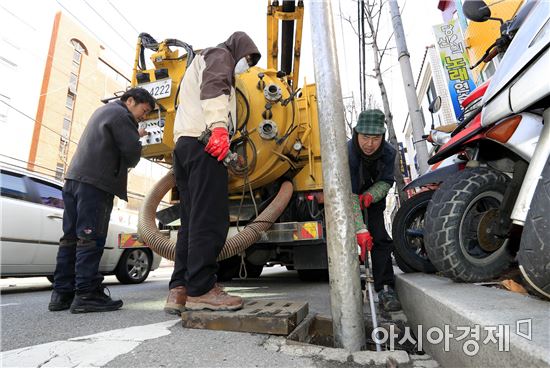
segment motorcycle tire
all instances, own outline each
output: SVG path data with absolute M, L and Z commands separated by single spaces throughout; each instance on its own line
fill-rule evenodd
M 491 213 L 493 222 L 498 220 L 498 212 L 494 215 L 503 199 L 506 188 L 510 180 L 505 174 L 483 167 L 478 167 L 457 172 L 444 181 L 433 197 L 427 208 L 425 222 L 425 245 L 429 258 L 434 266 L 445 276 L 459 282 L 478 282 L 490 280 L 498 276 L 511 265 L 513 258 L 510 253 L 508 240 L 495 237 L 487 234 L 488 224 L 485 222 Z
M 549 238 L 550 230 L 550 213 L 548 209 L 550 206 L 550 158 L 548 158 L 542 173 L 542 177 L 537 185 L 525 223 L 521 239 L 521 243 L 518 255 L 518 259 L 520 270 L 529 290 L 535 294 L 544 298 L 550 300 L 550 242 Z
M 402 272 L 407 273 L 415 273 L 419 272 L 419 271 L 413 268 L 406 263 L 399 255 L 399 254 L 394 252 L 394 255 L 395 263 Z
M 394 246 L 394 252 L 397 264 L 402 271 L 407 273 L 414 272 L 435 273 L 436 269 L 430 261 L 426 252 L 424 242 L 424 222 L 427 206 L 435 191 L 425 191 L 415 195 L 403 203 L 395 215 L 392 225 L 392 235 Z M 400 266 L 403 262 L 407 265 L 404 267 Z

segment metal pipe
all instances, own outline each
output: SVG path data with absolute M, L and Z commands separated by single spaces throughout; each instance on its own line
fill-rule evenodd
M 311 28 L 315 75 L 317 83 L 317 96 L 320 130 L 322 166 L 324 185 L 327 234 L 327 248 L 329 268 L 331 308 L 333 322 L 334 342 L 336 347 L 342 347 L 350 351 L 358 351 L 366 346 L 358 252 L 353 219 L 351 185 L 346 144 L 344 110 L 336 51 L 335 34 L 330 0 L 311 1 L 310 10 Z
M 407 48 L 406 40 L 398 4 L 398 0 L 390 0 L 389 5 L 395 37 L 395 42 L 398 52 L 398 60 L 401 68 L 402 76 L 413 134 L 414 143 L 413 144 L 417 154 L 417 160 L 419 167 L 420 174 L 424 174 L 428 169 L 428 162 L 429 156 L 426 141 L 421 138 L 424 133 L 424 122 L 418 101 L 415 83 L 410 62 L 410 55 Z
M 550 107 L 543 112 L 544 125 L 532 157 L 515 204 L 511 216 L 513 223 L 523 226 L 535 192 L 538 182 L 541 178 L 541 174 L 548 158 L 550 153 L 550 123 Z
M 373 282 L 374 282 L 372 271 L 372 262 L 371 251 L 367 251 L 367 264 L 365 265 L 366 269 L 366 281 L 369 299 L 370 308 L 372 321 L 373 325 L 373 331 L 377 331 L 378 326 L 376 310 L 374 302 Z M 377 336 L 374 336 L 373 335 L 376 347 L 376 351 L 381 351 L 381 344 Z
M 290 75 L 292 72 L 293 48 L 294 36 L 294 20 L 282 20 L 281 43 L 281 69 L 286 75 Z M 282 12 L 289 12 L 291 13 L 295 11 L 295 0 L 284 0 L 282 7 Z M 297 86 L 293 86 L 294 88 Z

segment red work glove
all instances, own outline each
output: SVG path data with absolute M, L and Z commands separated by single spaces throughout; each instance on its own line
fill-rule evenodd
M 357 242 L 361 249 L 360 260 L 364 263 L 366 259 L 367 251 L 371 251 L 373 246 L 373 239 L 369 231 L 365 230 L 356 234 L 357 240 Z
M 219 161 L 221 161 L 225 158 L 229 151 L 229 138 L 227 129 L 222 127 L 217 127 L 212 130 L 211 136 L 205 148 L 205 151 L 214 157 Z
M 360 207 L 362 210 L 366 208 L 369 208 L 373 200 L 373 196 L 368 192 L 363 193 L 365 194 L 359 195 Z

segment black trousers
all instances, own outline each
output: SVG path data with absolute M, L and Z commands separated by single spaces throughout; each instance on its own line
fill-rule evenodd
M 209 291 L 215 285 L 218 266 L 216 259 L 225 243 L 229 226 L 228 193 L 228 175 L 227 168 L 215 158 L 204 151 L 205 146 L 192 137 L 179 137 L 174 152 L 174 167 L 177 186 L 180 196 L 180 213 L 181 225 L 178 232 L 176 249 L 175 268 L 169 285 L 170 289 L 179 286 L 186 286 L 188 296 L 200 296 Z
M 76 290 L 77 293 L 87 293 L 95 290 L 102 284 L 103 276 L 98 272 L 100 262 L 104 249 L 113 202 L 114 196 L 89 184 L 72 180 L 66 180 L 62 193 L 64 202 L 63 227 L 63 236 L 60 240 L 60 244 L 57 255 L 57 259 L 53 286 L 56 291 L 68 293 Z
M 391 254 L 394 248 L 392 239 L 389 236 L 385 228 L 384 216 L 384 212 L 386 205 L 384 199 L 376 203 L 373 203 L 367 210 L 368 215 L 367 226 L 373 238 L 374 242 L 373 248 L 371 252 L 374 283 L 375 291 L 380 291 L 384 285 L 388 285 L 394 288 L 394 275 L 392 263 Z

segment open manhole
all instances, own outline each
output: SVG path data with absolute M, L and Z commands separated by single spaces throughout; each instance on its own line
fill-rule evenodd
M 308 344 L 332 348 L 336 347 L 335 345 L 333 331 L 333 324 L 330 318 L 318 315 L 308 315 L 294 330 L 293 332 L 288 335 L 287 340 Z M 389 337 L 385 343 L 381 345 L 382 350 L 403 350 L 409 353 L 418 354 L 417 346 L 407 339 L 403 339 L 406 329 L 406 322 L 402 320 L 387 320 L 383 319 L 378 321 L 378 326 L 386 331 L 392 331 L 395 335 L 393 338 L 394 345 L 390 347 Z M 365 318 L 366 350 L 375 351 L 376 345 L 372 337 L 373 327 L 371 322 Z M 399 343 L 402 339 L 404 343 Z

